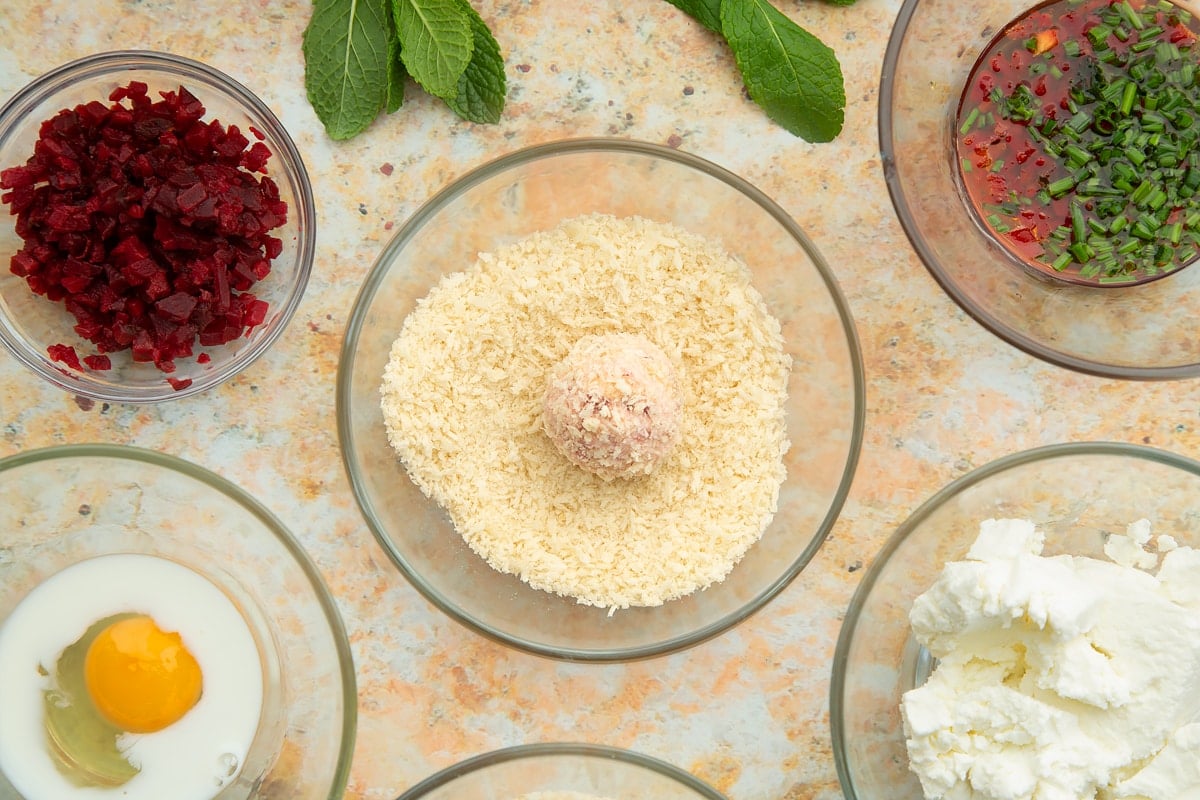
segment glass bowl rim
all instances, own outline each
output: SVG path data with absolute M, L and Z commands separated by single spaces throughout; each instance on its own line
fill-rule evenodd
M 725 796 L 694 775 L 664 760 L 638 752 L 609 745 L 566 742 L 544 742 L 509 746 L 470 757 L 442 769 L 404 791 L 396 800 L 418 800 L 434 790 L 450 783 L 459 777 L 493 765 L 540 756 L 582 756 L 609 759 L 645 768 L 674 780 L 710 800 L 726 800 Z
M 845 715 L 845 675 L 849 652 L 860 615 L 881 573 L 893 554 L 925 519 L 950 498 L 998 474 L 1030 463 L 1074 456 L 1118 456 L 1150 461 L 1184 470 L 1200 478 L 1200 461 L 1159 448 L 1140 444 L 1112 441 L 1072 441 L 1038 446 L 1005 455 L 978 467 L 952 480 L 919 505 L 888 538 L 877 552 L 855 591 L 845 613 L 832 660 L 829 696 L 830 722 L 833 757 L 840 786 L 847 800 L 862 800 L 855 790 L 851 776 L 846 744 Z
M 305 576 L 322 611 L 334 643 L 341 676 L 343 706 L 341 739 L 335 768 L 330 777 L 328 800 L 338 800 L 343 797 L 347 786 L 357 733 L 357 680 L 353 658 L 346 629 L 336 602 L 315 564 L 289 529 L 264 505 L 236 484 L 204 467 L 179 457 L 162 452 L 129 445 L 94 443 L 54 445 L 21 452 L 0 458 L 0 477 L 10 470 L 39 463 L 85 458 L 102 458 L 136 462 L 181 474 L 224 495 L 255 517 L 284 547 Z
M 121 388 L 99 387 L 85 374 L 64 375 L 22 337 L 12 336 L 5 326 L 0 325 L 0 343 L 25 367 L 59 389 L 100 401 L 148 405 L 191 396 L 208 390 L 234 377 L 260 358 L 270 348 L 289 325 L 304 296 L 315 259 L 316 229 L 316 210 L 311 180 L 299 149 L 280 119 L 258 96 L 235 78 L 207 63 L 168 52 L 145 49 L 124 49 L 99 52 L 66 62 L 29 80 L 0 106 L 0 141 L 25 122 L 33 108 L 82 78 L 102 76 L 127 70 L 157 70 L 202 76 L 220 86 L 237 103 L 261 119 L 262 127 L 276 145 L 272 152 L 283 173 L 291 174 L 297 187 L 296 208 L 288 208 L 297 223 L 295 268 L 283 306 L 278 309 L 278 320 L 262 337 L 219 370 L 194 380 L 192 384 L 177 391 L 170 387 L 164 374 L 162 383 L 134 394 Z
M 909 26 L 921 0 L 904 0 L 889 37 L 882 64 L 878 104 L 877 125 L 882 169 L 891 201 L 906 237 L 929 273 L 958 307 L 986 330 L 1021 351 L 1048 363 L 1085 374 L 1109 378 L 1148 381 L 1185 379 L 1200 375 L 1200 357 L 1194 363 L 1169 366 L 1118 366 L 1073 355 L 1047 346 L 998 319 L 960 290 L 929 248 L 910 208 L 896 168 L 896 153 L 892 135 L 894 114 L 892 110 L 893 90 L 900 55 Z
M 373 264 L 354 301 L 339 357 L 336 394 L 337 430 L 342 460 L 355 500 L 371 532 L 396 567 L 426 600 L 462 625 L 494 641 L 535 655 L 564 660 L 592 662 L 621 662 L 660 656 L 696 645 L 727 631 L 754 614 L 786 588 L 814 557 L 837 520 L 848 495 L 861 453 L 865 422 L 865 382 L 863 362 L 857 331 L 848 305 L 831 268 L 795 220 L 765 193 L 734 173 L 703 158 L 662 145 L 631 139 L 600 137 L 582 137 L 531 145 L 495 158 L 467 171 L 426 200 L 392 237 Z M 394 258 L 429 219 L 464 191 L 514 167 L 560 155 L 582 152 L 601 152 L 663 159 L 697 170 L 737 190 L 771 216 L 799 244 L 820 275 L 841 322 L 853 375 L 853 415 L 848 451 L 838 488 L 812 539 L 783 574 L 735 611 L 696 630 L 653 644 L 621 649 L 596 649 L 548 646 L 492 628 L 478 621 L 436 590 L 410 565 L 379 524 L 363 482 L 354 466 L 356 450 L 348 411 L 355 354 L 366 314 Z

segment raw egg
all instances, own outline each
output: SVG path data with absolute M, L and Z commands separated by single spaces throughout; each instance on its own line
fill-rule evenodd
M 150 616 L 139 615 L 112 622 L 88 646 L 84 667 L 84 674 L 88 697 L 101 715 L 121 730 L 132 733 L 150 733 L 159 731 L 178 721 L 194 706 L 201 696 L 202 672 L 195 658 L 186 648 L 177 632 L 165 633 Z
M 237 606 L 212 582 L 177 562 L 155 556 L 122 554 L 97 557 L 68 567 L 35 587 L 0 626 L 0 728 L 0 771 L 26 800 L 211 800 L 239 775 L 258 728 L 263 699 L 263 674 L 257 642 Z

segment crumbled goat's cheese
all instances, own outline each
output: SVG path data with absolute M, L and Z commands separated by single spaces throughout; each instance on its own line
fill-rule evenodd
M 1176 800 L 1200 789 L 1200 732 L 1195 723 L 1200 709 L 1200 552 L 1168 541 L 1157 576 L 1136 567 L 1153 567 L 1158 557 L 1144 548 L 1151 538 L 1147 521 L 1134 522 L 1125 536 L 1110 536 L 1104 549 L 1113 562 L 1071 555 L 1042 556 L 1044 537 L 1030 521 L 987 520 L 964 560 L 948 563 L 932 587 L 916 599 L 909 615 L 915 636 L 938 661 L 926 684 L 904 694 L 901 707 L 911 765 L 930 800 L 1078 800 L 1100 796 Z

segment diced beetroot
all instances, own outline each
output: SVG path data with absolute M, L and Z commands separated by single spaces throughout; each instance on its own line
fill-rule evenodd
M 25 280 L 32 291 L 63 304 L 76 319 L 75 331 L 104 354 L 129 349 L 135 361 L 153 362 L 165 373 L 175 370 L 174 359 L 191 356 L 196 341 L 207 347 L 225 344 L 263 323 L 270 308 L 249 290 L 270 273 L 271 261 L 282 253 L 282 241 L 268 234 L 286 222 L 288 209 L 275 182 L 264 174 L 271 153 L 260 130 L 250 128 L 254 143 L 236 126 L 203 120 L 206 108 L 184 86 L 151 99 L 146 83 L 134 81 L 112 91 L 106 104 L 97 99 L 60 112 L 42 123 L 34 151 L 25 164 L 0 170 L 0 202 L 7 203 L 24 246 L 10 258 L 10 271 Z M 74 369 L 82 368 L 72 347 L 59 343 L 47 349 L 52 359 Z M 83 360 L 91 369 L 110 369 L 108 355 L 90 355 Z M 171 380 L 178 389 L 190 382 Z
M 29 253 L 24 250 L 21 250 L 14 254 L 11 260 L 11 272 L 19 277 L 27 277 L 37 271 L 39 265 L 36 259 Z
M 230 125 L 223 136 L 213 141 L 213 147 L 216 152 L 227 159 L 240 159 L 249 144 L 249 140 L 242 134 L 236 125 Z
M 131 346 L 131 353 L 132 357 L 135 362 L 149 362 L 154 360 L 155 352 L 153 337 L 149 330 L 138 330 L 134 337 Z
M 195 308 L 198 302 L 197 298 L 183 292 L 177 292 L 157 302 L 154 307 L 162 317 L 178 323 L 186 322 Z
M 248 151 L 242 155 L 242 159 L 241 163 L 244 168 L 252 172 L 261 172 L 265 171 L 265 166 L 271 155 L 270 149 L 260 141 L 253 144 Z
M 75 370 L 81 370 L 82 368 L 79 358 L 74 348 L 68 345 L 60 344 L 56 344 L 48 347 L 48 354 L 53 361 L 62 363 Z
M 265 320 L 268 309 L 268 304 L 264 301 L 253 298 L 252 302 L 243 305 L 242 316 L 242 323 L 249 329 L 261 324 Z M 241 298 L 252 297 L 252 295 L 247 294 L 243 294 Z
M 86 211 L 77 205 L 63 205 L 54 207 L 46 217 L 46 224 L 53 231 L 86 231 L 90 226 Z
M 181 86 L 178 91 L 178 95 L 173 117 L 176 130 L 185 130 L 193 123 L 204 117 L 205 109 L 203 105 L 187 88 Z
M 199 183 L 194 183 L 178 194 L 176 199 L 179 209 L 186 213 L 191 213 L 208 197 L 208 193 L 203 185 Z

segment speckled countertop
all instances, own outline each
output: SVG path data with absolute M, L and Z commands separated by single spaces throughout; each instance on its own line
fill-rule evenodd
M 840 798 L 831 752 L 828 707 L 829 668 L 841 620 L 862 573 L 890 532 L 934 490 L 971 469 L 1016 450 L 1057 441 L 1103 439 L 1142 443 L 1200 457 L 1200 402 L 1195 381 L 1128 383 L 1071 373 L 1028 357 L 981 328 L 947 299 L 915 256 L 893 213 L 882 178 L 876 129 L 880 64 L 900 0 L 861 0 L 849 9 L 810 0 L 778 0 L 775 5 L 836 49 L 847 77 L 847 127 L 834 143 L 810 146 L 774 125 L 745 96 L 727 48 L 663 0 L 575 3 L 546 0 L 473 0 L 505 51 L 511 93 L 502 123 L 483 127 L 460 122 L 447 108 L 414 90 L 405 108 L 348 143 L 330 141 L 305 101 L 300 42 L 310 11 L 308 0 L 97 0 L 0 3 L 0 100 L 58 63 L 102 50 L 137 47 L 168 50 L 210 63 L 248 85 L 280 116 L 298 143 L 317 191 L 318 258 L 307 295 L 288 329 L 269 353 L 232 381 L 204 395 L 150 407 L 110 405 L 77 399 L 35 378 L 6 353 L 0 353 L 0 456 L 55 444 L 94 441 L 132 444 L 176 454 L 236 481 L 272 509 L 305 545 L 335 594 L 349 631 L 359 684 L 359 728 L 348 798 L 390 798 L 445 765 L 497 747 L 535 741 L 580 740 L 614 744 L 666 759 L 709 781 L 735 800 Z M 343 330 L 360 283 L 391 232 L 434 192 L 473 166 L 524 146 L 568 136 L 626 136 L 685 149 L 746 177 L 796 218 L 831 264 L 851 306 L 863 348 L 868 388 L 865 444 L 851 493 L 833 533 L 806 570 L 770 605 L 734 630 L 680 654 L 626 665 L 591 666 L 550 661 L 506 649 L 459 626 L 424 601 L 394 569 L 360 518 L 339 459 L 334 416 L 334 379 Z

